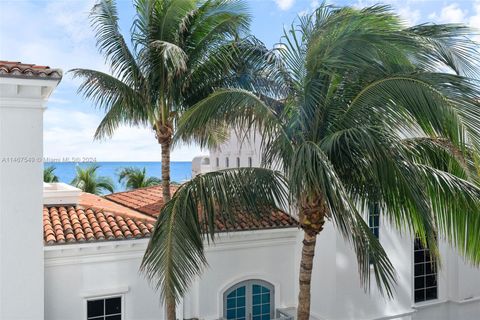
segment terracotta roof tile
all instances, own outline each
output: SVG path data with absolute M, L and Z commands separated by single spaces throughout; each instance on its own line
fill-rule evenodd
M 61 206 L 57 207 L 43 207 L 44 242 L 48 245 L 89 241 L 108 240 L 118 240 L 132 238 L 140 238 L 149 237 L 153 229 L 153 224 L 127 217 L 126 218 L 114 214 L 92 209 L 84 209 L 78 206 L 74 207 L 72 206 L 66 207 Z
M 133 190 L 106 195 L 105 198 L 121 205 L 132 209 L 151 217 L 157 217 L 163 205 L 162 186 L 152 186 Z M 228 231 L 241 231 L 261 229 L 284 228 L 297 226 L 296 220 L 286 213 L 282 212 L 273 212 L 260 218 L 256 218 L 244 213 L 239 213 L 235 219 L 235 224 L 218 217 L 215 222 L 216 229 L 221 232 Z M 172 195 L 177 190 L 178 186 L 171 186 Z
M 19 62 L 5 61 L 0 61 L 0 77 L 14 77 L 18 78 L 55 79 L 62 79 L 62 71 L 59 69 L 52 69 L 47 66 L 39 66 L 32 64 L 27 64 Z

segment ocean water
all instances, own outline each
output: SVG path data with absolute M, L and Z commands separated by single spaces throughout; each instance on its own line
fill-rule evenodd
M 115 184 L 115 192 L 125 191 L 125 186 L 118 182 L 118 172 L 125 167 L 132 167 L 145 168 L 146 170 L 147 176 L 161 177 L 161 162 L 97 162 L 93 163 L 83 162 L 79 163 L 71 162 L 45 162 L 44 167 L 53 166 L 56 168 L 55 173 L 59 178 L 60 181 L 69 184 L 74 179 L 77 166 L 83 167 L 87 167 L 94 164 L 100 166 L 96 175 L 110 177 Z M 171 162 L 171 175 L 170 173 L 171 180 L 179 183 L 191 179 L 191 162 Z

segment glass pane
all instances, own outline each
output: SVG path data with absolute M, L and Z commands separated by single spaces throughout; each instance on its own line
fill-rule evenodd
M 236 307 L 236 298 L 227 298 L 227 309 L 231 309 Z
M 254 315 L 252 319 L 253 320 L 261 320 L 261 316 L 257 315 L 259 316 Z
M 87 301 L 87 317 L 92 317 L 103 316 L 104 314 L 104 300 L 103 299 L 99 300 Z
M 424 288 L 425 284 L 425 277 L 421 276 L 419 277 L 415 277 L 414 286 L 415 289 L 419 289 Z
M 246 301 L 245 297 L 239 297 L 241 298 L 237 298 L 236 302 L 236 306 L 239 307 L 244 307 L 245 305 L 245 299 Z
M 436 279 L 436 275 L 430 275 L 426 277 L 425 287 L 426 286 L 427 287 L 431 287 L 436 286 L 437 282 Z
M 424 290 L 422 289 L 420 290 L 416 290 L 415 293 L 415 302 L 421 302 L 425 300 Z
M 261 294 L 256 294 L 258 295 L 253 295 L 252 303 L 253 305 L 257 305 L 261 304 Z
M 227 311 L 227 319 L 234 319 L 236 318 L 236 314 L 235 309 L 230 309 L 228 310 Z
M 237 311 L 237 318 L 244 318 L 246 314 L 246 310 L 245 309 L 247 308 L 238 308 Z
M 261 293 L 261 286 L 259 285 L 253 285 L 253 294 L 257 294 Z
M 262 315 L 262 318 L 260 319 L 265 320 L 270 320 L 270 314 L 265 314 L 267 315 Z
M 268 303 L 264 304 L 262 306 L 262 312 L 263 314 L 268 313 L 270 313 L 270 304 Z
M 427 289 L 426 290 L 426 300 L 438 299 L 437 298 L 437 288 L 435 287 Z
M 244 285 L 243 287 L 241 287 L 236 290 L 237 292 L 237 296 L 245 296 L 245 289 L 246 289 Z
M 104 319 L 107 320 L 121 320 L 121 315 L 114 315 L 110 316 L 108 316 Z
M 105 302 L 106 306 L 105 307 L 105 315 L 109 315 L 121 313 L 121 297 L 118 297 L 114 298 L 106 299 Z
M 264 293 L 266 294 L 262 294 L 262 303 L 269 303 L 270 301 L 270 293 Z
M 252 314 L 255 315 L 260 315 L 261 313 L 261 306 L 259 305 L 255 305 L 257 306 L 253 306 L 252 309 Z

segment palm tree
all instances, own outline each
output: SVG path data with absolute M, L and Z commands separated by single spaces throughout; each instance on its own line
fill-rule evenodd
M 84 192 L 91 193 L 97 195 L 102 195 L 105 191 L 114 192 L 114 183 L 110 178 L 102 176 L 97 176 L 97 170 L 101 167 L 97 165 L 92 165 L 85 168 L 78 166 L 76 168 L 76 175 L 70 184 L 80 189 Z
M 136 13 L 131 30 L 131 45 L 128 45 L 119 29 L 117 9 L 114 0 L 100 0 L 91 10 L 91 20 L 97 41 L 97 47 L 110 65 L 112 75 L 93 70 L 83 69 L 72 69 L 74 76 L 84 79 L 78 91 L 106 113 L 95 133 L 95 138 L 100 139 L 111 136 L 120 125 L 141 126 L 152 128 L 154 137 L 161 146 L 161 175 L 164 201 L 170 200 L 170 152 L 172 145 L 172 139 L 178 119 L 186 109 L 210 94 L 214 88 L 236 83 L 246 86 L 250 84 L 249 75 L 240 69 L 256 47 L 257 43 L 253 38 L 240 39 L 248 29 L 250 18 L 243 0 L 134 0 Z M 175 320 L 175 313 L 173 299 L 167 298 L 168 319 Z M 226 135 L 222 134 L 216 138 L 221 139 Z
M 470 30 L 462 25 L 422 25 L 406 28 L 387 6 L 376 6 L 360 9 L 322 5 L 313 14 L 302 17 L 285 32 L 282 42 L 265 62 L 263 75 L 276 83 L 271 95 L 259 85 L 248 91 L 228 87 L 217 91 L 188 111 L 181 120 L 176 134 L 186 138 L 199 127 L 217 128 L 229 124 L 235 127 L 259 130 L 262 137 L 263 168 L 230 169 L 199 175 L 179 188 L 170 202 L 163 208 L 142 263 L 142 270 L 167 294 L 181 296 L 206 265 L 203 239 L 214 239 L 213 220 L 219 215 L 233 220 L 237 209 L 260 214 L 262 208 L 288 208 L 296 215 L 304 235 L 300 265 L 297 319 L 309 320 L 311 277 L 317 236 L 328 222 L 351 244 L 356 254 L 359 274 L 365 289 L 370 290 L 370 264 L 379 291 L 390 297 L 396 280 L 395 270 L 381 245 L 364 220 L 362 213 L 371 203 L 379 204 L 382 214 L 398 228 L 416 235 L 439 259 L 436 235 L 445 238 L 476 266 L 480 264 L 480 196 L 478 169 L 480 137 L 480 87 L 478 81 L 478 46 L 469 40 Z M 209 146 L 208 135 L 198 139 L 202 146 Z
M 142 169 L 134 167 L 126 167 L 121 170 L 118 175 L 119 179 L 118 180 L 120 184 L 122 181 L 126 180 L 126 189 L 135 189 L 153 186 L 161 183 L 160 179 L 156 177 L 147 177 L 145 168 Z
M 43 177 L 44 182 L 51 183 L 59 182 L 59 179 L 57 175 L 55 175 L 54 170 L 55 172 L 56 168 L 55 166 L 48 166 L 44 168 Z

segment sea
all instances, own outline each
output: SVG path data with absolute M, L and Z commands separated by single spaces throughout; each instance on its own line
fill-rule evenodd
M 76 167 L 79 166 L 84 168 L 93 165 L 98 165 L 97 175 L 111 178 L 115 185 L 115 192 L 125 191 L 125 186 L 118 182 L 118 172 L 125 167 L 135 167 L 143 169 L 144 167 L 146 170 L 147 176 L 161 177 L 161 162 L 45 162 L 43 166 L 55 166 L 55 173 L 59 178 L 60 181 L 68 184 L 74 179 L 76 171 Z M 181 183 L 191 179 L 191 162 L 171 162 L 171 173 L 170 175 L 171 181 Z

